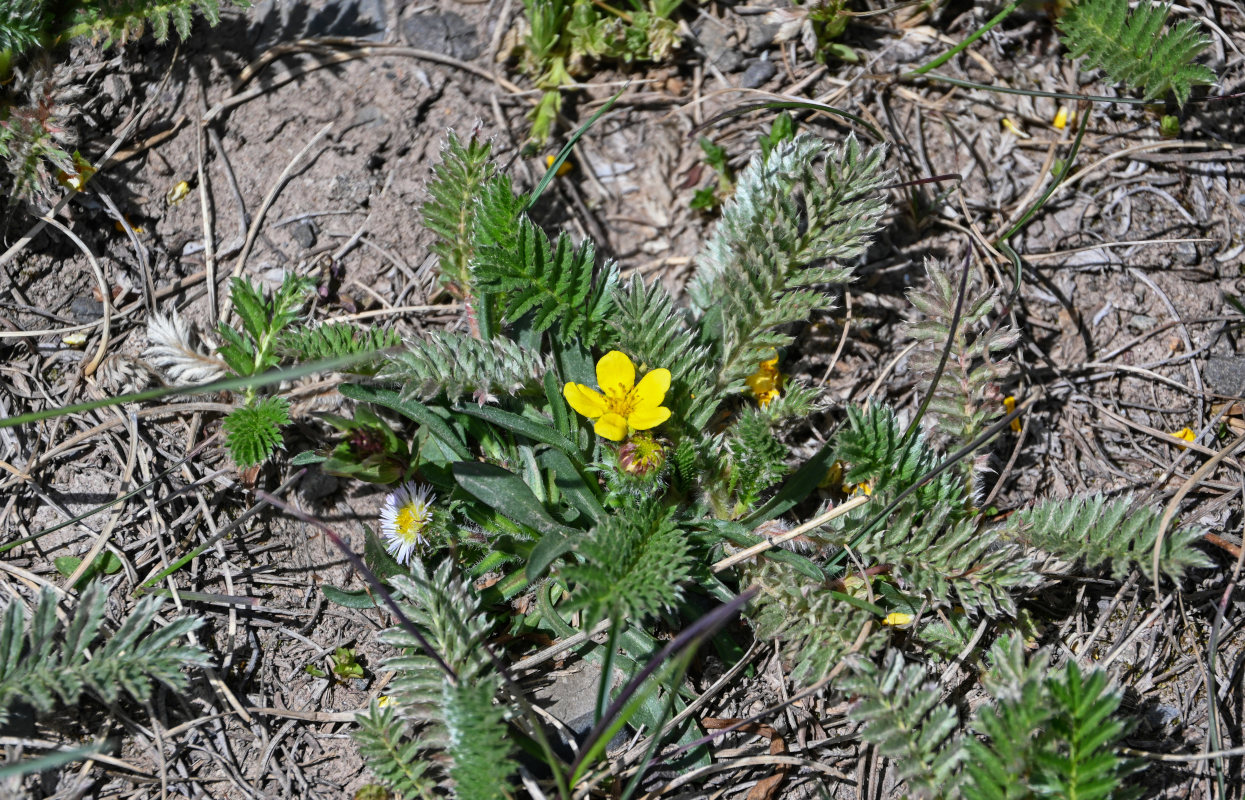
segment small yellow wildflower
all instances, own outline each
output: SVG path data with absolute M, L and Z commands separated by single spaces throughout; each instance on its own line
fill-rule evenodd
M 844 481 L 847 465 L 841 460 L 836 460 L 831 466 L 822 481 L 818 484 L 818 488 L 836 490 L 840 490 L 845 494 L 854 496 L 862 494 L 866 496 L 871 496 L 872 490 L 872 482 L 853 484 Z
M 1074 114 L 1070 113 L 1066 106 L 1060 106 L 1052 122 L 1053 127 L 1059 130 L 1065 129 L 1068 123 L 1074 119 Z
M 81 191 L 97 170 L 90 162 L 75 151 L 72 157 L 73 167 L 73 173 L 58 170 L 56 176 L 57 181 L 66 187 L 77 191 Z
M 626 354 L 615 350 L 604 355 L 597 363 L 596 370 L 599 392 L 583 384 L 569 382 L 564 385 L 563 394 L 569 405 L 578 413 L 596 422 L 594 428 L 596 434 L 613 441 L 621 441 L 634 431 L 652 429 L 666 421 L 671 415 L 670 410 L 661 405 L 670 386 L 671 374 L 666 368 L 651 369 L 636 384 L 634 364 Z
M 1010 395 L 1004 398 L 1003 403 L 1007 414 L 1012 413 L 1016 407 L 1016 398 Z M 1011 420 L 1010 425 L 1011 430 L 1017 433 L 1021 432 L 1022 428 L 1019 418 Z
M 1017 137 L 1021 139 L 1026 139 L 1031 138 L 1031 136 L 1018 127 L 1013 121 L 1007 118 L 1003 118 L 1001 123 L 1003 128 Z
M 558 168 L 555 174 L 556 177 L 562 177 L 571 171 L 573 166 L 569 160 L 562 163 Z M 556 159 L 554 155 L 547 155 L 545 161 L 547 169 L 553 166 L 553 164 Z
M 174 185 L 165 195 L 166 205 L 173 206 L 178 204 L 189 195 L 191 186 L 188 182 L 183 180 Z
M 779 396 L 784 375 L 777 369 L 778 357 L 774 358 L 761 362 L 757 371 L 747 378 L 746 382 L 761 408 L 765 408 L 771 401 Z
M 1176 438 L 1184 440 L 1191 443 L 1196 440 L 1196 434 L 1190 427 L 1186 427 L 1170 434 Z M 1184 447 L 1180 447 L 1181 450 L 1185 449 Z
M 382 534 L 387 544 L 386 550 L 401 564 L 408 564 L 417 548 L 426 544 L 425 531 L 432 520 L 434 495 L 430 494 L 430 487 L 412 482 L 407 482 L 387 496 L 380 514 Z
M 914 619 L 913 615 L 903 612 L 892 612 L 883 619 L 883 625 L 890 626 L 903 626 L 911 623 Z

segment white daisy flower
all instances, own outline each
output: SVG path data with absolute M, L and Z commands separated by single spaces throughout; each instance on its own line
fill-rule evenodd
M 424 533 L 432 518 L 433 513 L 432 504 L 435 499 L 428 486 L 411 482 L 407 482 L 388 495 L 380 512 L 381 530 L 387 544 L 387 551 L 401 564 L 405 565 L 409 563 L 416 549 L 427 543 Z

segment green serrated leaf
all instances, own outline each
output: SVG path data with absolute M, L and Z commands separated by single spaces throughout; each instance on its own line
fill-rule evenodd
M 267 397 L 236 409 L 226 416 L 222 426 L 226 434 L 226 443 L 236 464 L 243 469 L 268 459 L 282 443 L 281 427 L 289 423 L 289 403 L 282 397 Z

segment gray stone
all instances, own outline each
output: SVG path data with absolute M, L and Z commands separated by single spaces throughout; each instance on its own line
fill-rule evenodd
M 103 311 L 101 302 L 91 297 L 77 297 L 71 303 L 70 308 L 70 312 L 74 319 L 80 322 L 91 322 L 101 318 Z
M 1233 355 L 1235 356 L 1214 356 L 1209 358 L 1202 372 L 1206 385 L 1215 393 L 1232 397 L 1245 397 L 1245 356 Z
M 415 48 L 439 53 L 463 60 L 475 59 L 481 51 L 476 29 L 455 12 L 415 14 L 402 22 L 402 32 L 408 43 Z
M 302 220 L 294 225 L 291 231 L 291 236 L 298 245 L 305 249 L 310 249 L 316 244 L 316 233 L 314 224 L 308 220 Z
M 735 72 L 741 68 L 744 60 L 730 33 L 724 30 L 721 25 L 714 22 L 706 22 L 701 28 L 697 36 L 699 42 L 703 48 L 707 59 L 723 72 Z
M 549 684 L 537 690 L 536 699 L 549 713 L 564 723 L 576 736 L 581 743 L 586 735 L 593 728 L 597 693 L 597 686 L 601 676 L 601 667 L 589 660 L 576 660 L 565 670 L 554 673 Z M 610 742 L 607 748 L 612 750 L 626 743 L 629 729 L 624 727 Z M 611 696 L 621 689 L 625 682 L 619 674 L 611 690 Z
M 740 79 L 740 85 L 745 88 L 757 88 L 763 85 L 777 73 L 777 67 L 770 60 L 758 60 L 749 65 Z
M 769 15 L 751 15 L 743 18 L 743 22 L 747 29 L 747 35 L 745 45 L 749 51 L 754 53 L 762 51 L 772 45 L 781 27 L 781 23 L 767 21 Z

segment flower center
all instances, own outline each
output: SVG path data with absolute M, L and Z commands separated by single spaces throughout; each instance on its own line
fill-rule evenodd
M 636 400 L 632 391 L 620 383 L 617 388 L 607 392 L 607 405 L 610 411 L 627 419 L 634 412 L 636 405 Z
M 422 533 L 429 520 L 429 514 L 425 511 L 415 508 L 414 504 L 409 503 L 399 508 L 394 524 L 397 534 L 404 542 L 409 543 L 417 542 L 422 540 Z

